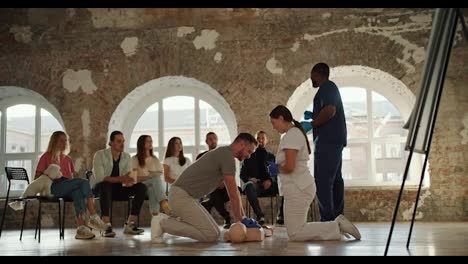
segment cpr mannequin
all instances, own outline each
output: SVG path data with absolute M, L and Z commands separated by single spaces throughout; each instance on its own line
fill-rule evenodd
M 246 226 L 240 222 L 237 222 L 232 225 L 231 226 L 229 230 L 224 233 L 224 240 L 226 241 L 230 241 L 233 243 L 237 243 L 257 241 L 259 242 L 264 240 L 265 236 L 265 233 L 264 228 L 246 228 Z

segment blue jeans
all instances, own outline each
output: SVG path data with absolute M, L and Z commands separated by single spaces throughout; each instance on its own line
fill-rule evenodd
M 77 217 L 82 213 L 86 213 L 87 206 L 86 199 L 93 196 L 88 180 L 80 178 L 75 178 L 69 179 L 62 177 L 61 178 L 54 180 L 51 186 L 51 192 L 55 197 L 60 198 L 66 198 L 71 197 L 73 201 L 75 209 L 75 213 Z
M 342 176 L 342 157 L 343 145 L 325 144 L 315 144 L 314 159 L 314 176 L 317 189 L 316 193 L 319 203 L 321 221 L 333 221 L 338 215 L 343 214 L 344 204 L 344 184 Z
M 165 190 L 165 185 L 162 181 L 161 176 L 157 176 L 159 177 L 152 177 L 142 182 L 142 183 L 146 185 L 147 189 L 147 193 L 149 201 L 150 212 L 153 213 L 159 213 L 160 207 L 160 202 L 168 199 Z

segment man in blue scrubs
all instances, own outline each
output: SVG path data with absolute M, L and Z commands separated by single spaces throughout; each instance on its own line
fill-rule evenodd
M 313 112 L 307 111 L 304 114 L 305 119 L 313 119 L 313 121 L 304 121 L 302 124 L 306 132 L 313 129 L 313 135 L 315 147 L 314 154 L 314 174 L 317 190 L 317 195 L 319 202 L 321 221 L 333 221 L 338 215 L 343 214 L 344 204 L 344 184 L 342 176 L 342 152 L 347 143 L 347 132 L 344 112 L 341 97 L 338 88 L 335 83 L 329 80 L 329 66 L 324 63 L 318 63 L 312 68 L 311 77 L 313 87 L 319 89 L 314 98 L 313 107 Z

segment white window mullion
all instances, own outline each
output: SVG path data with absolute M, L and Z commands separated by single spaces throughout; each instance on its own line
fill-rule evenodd
M 194 140 L 195 144 L 194 152 L 193 153 L 195 158 L 195 153 L 199 153 L 200 151 L 200 109 L 199 105 L 200 101 L 198 97 L 195 97 L 195 142 Z
M 374 139 L 373 141 L 374 135 L 373 113 L 372 100 L 372 92 L 370 89 L 366 89 L 367 104 L 368 120 L 368 138 L 369 142 L 368 147 L 368 166 L 369 180 L 371 183 L 375 183 L 378 180 L 376 174 L 376 163 L 374 147 Z
M 164 160 L 164 152 L 163 152 L 165 148 L 164 147 L 164 115 L 163 111 L 164 111 L 163 105 L 163 101 L 161 98 L 158 102 L 158 143 L 159 147 L 158 150 L 159 156 L 161 161 Z
M 6 175 L 4 175 L 5 171 L 4 167 L 6 164 L 5 156 L 6 148 L 6 120 L 7 122 L 6 110 L 4 107 L 0 107 L 0 110 L 2 114 L 0 120 L 0 162 L 2 170 L 0 172 L 0 176 L 1 178 L 0 183 L 2 183 L 0 187 L 0 197 L 2 197 L 6 196 L 7 186 L 7 182 Z
M 41 108 L 37 106 L 36 107 L 35 126 L 35 151 L 31 161 L 32 170 L 33 172 L 35 167 L 36 168 L 38 160 L 38 157 L 41 153 L 40 145 L 41 133 Z M 32 177 L 31 174 L 30 177 Z

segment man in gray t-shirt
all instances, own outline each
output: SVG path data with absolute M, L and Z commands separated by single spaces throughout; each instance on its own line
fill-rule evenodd
M 202 242 L 213 242 L 217 240 L 220 234 L 219 227 L 208 211 L 200 204 L 199 199 L 215 190 L 223 180 L 231 202 L 231 207 L 235 222 L 242 221 L 251 223 L 256 221 L 249 219 L 245 219 L 245 214 L 242 205 L 239 191 L 235 179 L 236 172 L 235 157 L 240 161 L 248 159 L 255 150 L 257 143 L 256 139 L 250 134 L 246 133 L 240 133 L 231 145 L 218 148 L 209 152 L 188 167 L 179 177 L 172 186 L 169 193 L 169 204 L 173 212 L 171 217 L 161 213 L 153 217 L 151 225 L 152 231 L 151 237 L 153 242 L 158 243 L 164 242 L 163 237 L 164 233 L 180 236 L 189 237 Z

